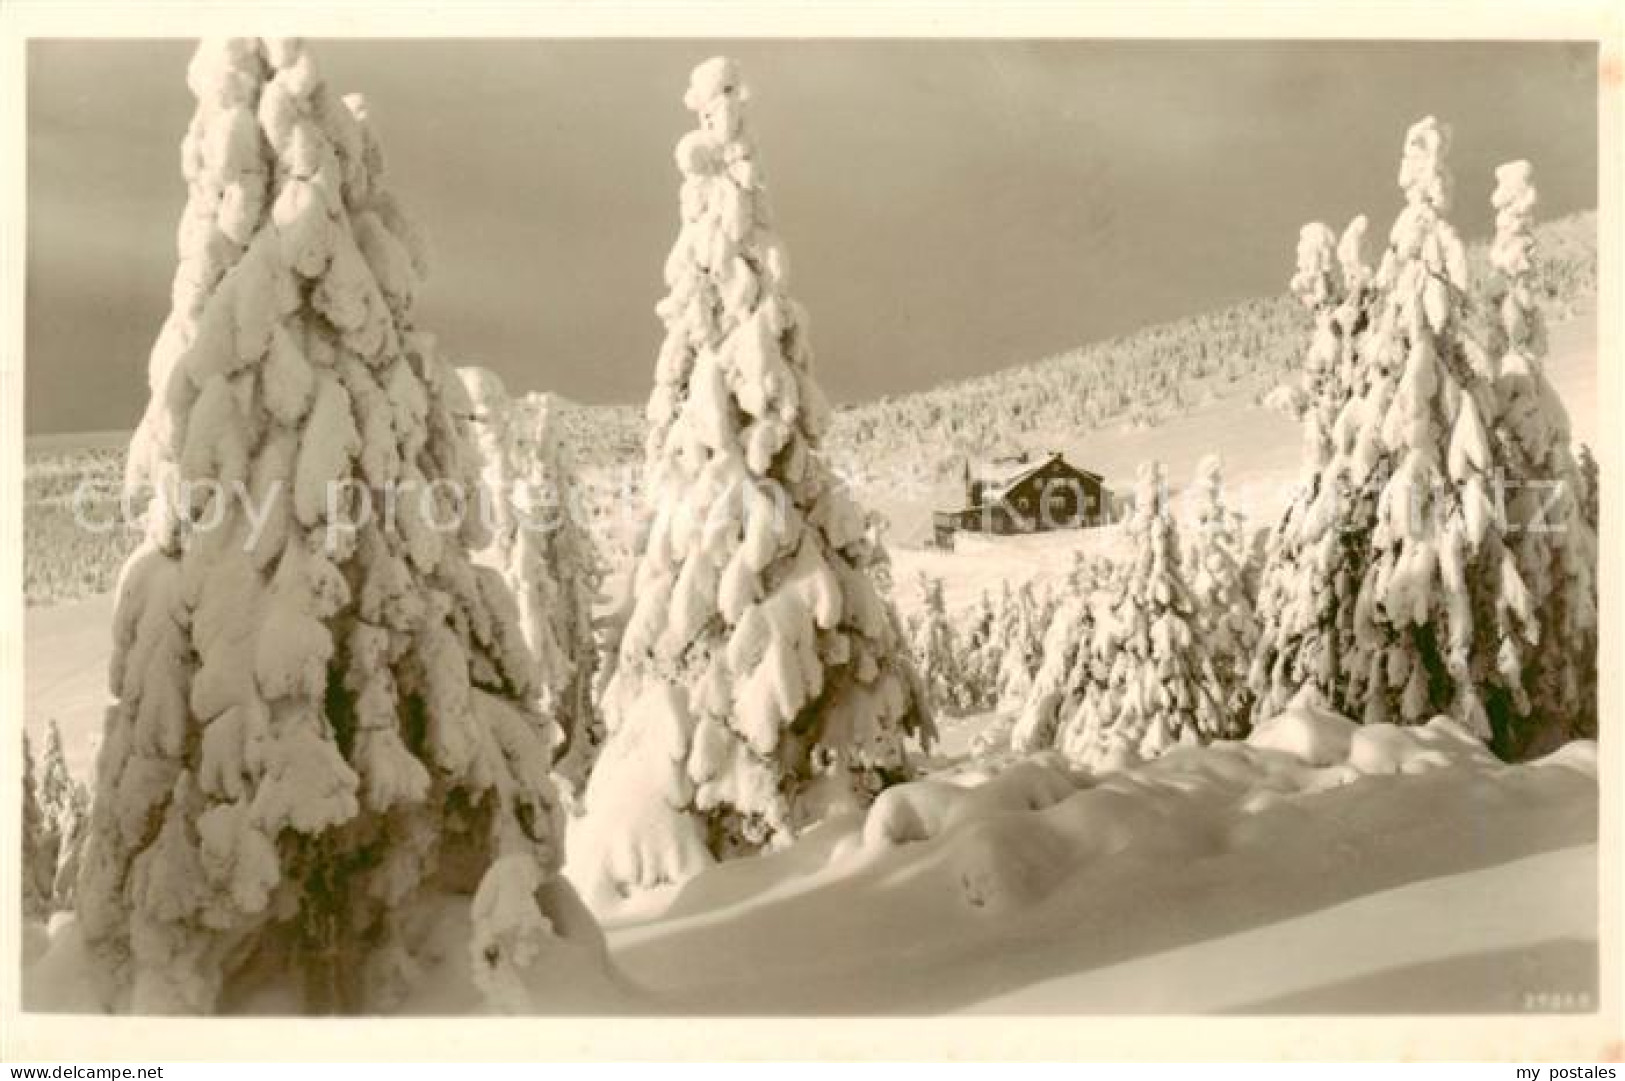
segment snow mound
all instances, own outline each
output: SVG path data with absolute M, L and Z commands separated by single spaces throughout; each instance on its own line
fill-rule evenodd
M 1594 779 L 1598 776 L 1597 743 L 1592 740 L 1576 740 L 1568 743 L 1542 758 L 1533 761 L 1529 765 L 1546 768 L 1564 768 L 1573 770 Z
M 964 904 L 978 910 L 1001 911 L 1031 904 L 1049 892 L 1055 883 L 1069 873 L 1067 837 L 1054 830 L 1034 827 L 1024 816 L 1010 814 L 968 822 L 947 853 Z
M 1315 766 L 1329 766 L 1347 760 L 1351 741 L 1358 728 L 1352 721 L 1313 705 L 1295 704 L 1284 712 L 1258 726 L 1245 741 L 1249 746 L 1286 753 Z
M 1424 725 L 1417 727 L 1403 727 L 1390 724 L 1370 724 L 1357 728 L 1349 744 L 1348 764 L 1363 774 L 1414 774 L 1449 766 L 1467 758 L 1486 763 L 1495 763 L 1496 759 L 1484 745 L 1457 722 L 1441 714 Z
M 587 784 L 587 798 L 601 813 L 582 816 L 571 825 L 565 873 L 577 882 L 595 908 L 602 908 L 635 889 L 650 889 L 682 882 L 713 861 L 696 821 L 665 800 L 646 799 L 644 793 L 666 791 L 684 792 L 688 786 L 683 770 L 686 747 L 693 724 L 684 699 L 674 688 L 657 686 L 647 689 L 635 705 L 624 712 L 623 725 L 632 726 L 636 738 L 609 741 Z
M 20 962 L 25 968 L 37 961 L 47 950 L 49 943 L 49 935 L 46 925 L 42 921 L 31 919 L 23 919 L 20 954 Z
M 94 975 L 95 971 L 75 918 L 70 915 L 64 919 L 53 921 L 49 929 L 32 922 L 27 929 L 22 963 L 24 968 L 23 1009 L 33 1012 L 105 1013 L 104 994 Z
M 1125 868 L 1161 863 L 1222 858 L 1235 849 L 1266 845 L 1279 831 L 1318 831 L 1316 801 L 1355 785 L 1378 800 L 1387 778 L 1445 771 L 1451 778 L 1485 779 L 1509 776 L 1509 769 L 1458 723 L 1442 715 L 1422 726 L 1360 725 L 1305 700 L 1261 725 L 1246 741 L 1218 741 L 1206 746 L 1178 746 L 1154 761 L 1090 775 L 1068 767 L 1065 757 L 1052 751 L 1006 763 L 983 761 L 886 790 L 846 838 L 820 834 L 817 858 L 797 855 L 800 842 L 773 857 L 782 872 L 809 873 L 806 889 L 862 874 L 915 883 L 922 893 L 983 915 L 1034 905 L 1081 876 L 1133 873 Z M 1595 747 L 1573 743 L 1544 762 L 1594 773 Z M 728 893 L 705 872 L 689 885 L 725 911 Z M 780 898 L 803 888 L 796 882 L 759 875 L 753 887 Z M 746 881 L 737 873 L 729 881 L 736 892 Z M 1356 850 L 1346 843 L 1330 850 L 1335 855 Z
M 1033 758 L 1018 763 L 981 784 L 966 786 L 949 779 L 933 778 L 899 785 L 883 792 L 870 810 L 862 829 L 864 847 L 869 849 L 932 840 L 963 824 L 1003 813 L 1043 810 L 1072 796 L 1077 790 L 1077 780 L 1053 761 Z
M 1499 764 L 1487 747 L 1461 724 L 1442 713 L 1421 726 L 1401 726 L 1384 723 L 1360 725 L 1312 703 L 1296 703 L 1283 712 L 1259 725 L 1245 741 L 1249 747 L 1283 753 L 1316 768 L 1345 767 L 1340 775 L 1347 777 L 1349 771 L 1362 775 L 1415 774 L 1468 761 L 1486 765 Z M 1584 751 L 1572 751 L 1579 761 L 1584 759 Z

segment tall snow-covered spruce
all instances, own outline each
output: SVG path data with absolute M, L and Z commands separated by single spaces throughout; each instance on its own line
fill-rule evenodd
M 861 513 L 837 482 L 819 449 L 829 410 L 811 374 L 806 313 L 787 293 L 787 254 L 771 227 L 761 170 L 743 112 L 749 95 L 734 61 L 717 57 L 695 68 L 684 100 L 700 122 L 677 146 L 682 226 L 664 269 L 669 293 L 656 309 L 667 327 L 650 400 L 646 487 L 651 511 L 630 585 L 630 602 L 603 704 L 608 739 L 587 788 L 585 822 L 572 837 L 571 874 L 602 898 L 685 879 L 716 858 L 762 849 L 836 809 L 867 804 L 882 787 L 911 775 L 905 741 L 929 738 L 931 720 L 896 617 L 867 572 L 880 555 Z
M 472 896 L 474 983 L 509 1004 L 532 974 L 544 979 L 550 924 L 536 897 L 553 898 L 560 849 L 549 724 L 530 707 L 537 679 L 507 586 L 466 554 L 484 543 L 480 518 L 455 506 L 478 485 L 461 385 L 411 315 L 424 264 L 421 245 L 385 186 L 381 153 L 362 101 L 331 92 L 299 40 L 230 39 L 201 45 L 187 75 L 198 104 L 181 153 L 188 186 L 170 314 L 150 357 L 151 402 L 131 447 L 131 482 L 155 484 L 146 540 L 125 566 L 118 588 L 111 693 L 76 907 L 84 937 L 107 977 L 109 1007 L 143 1013 L 216 1010 L 244 967 L 302 986 L 307 1011 L 386 1010 L 412 981 L 412 928 L 448 894 Z
M 1586 511 L 1588 480 L 1572 447 L 1568 413 L 1542 367 L 1547 344 L 1544 323 L 1535 295 L 1533 213 L 1537 198 L 1529 162 L 1517 161 L 1498 166 L 1492 200 L 1497 216 L 1496 235 L 1489 254 L 1493 272 L 1489 300 L 1492 316 L 1490 355 L 1498 361 L 1491 432 L 1504 473 L 1504 503 L 1508 520 L 1506 545 L 1539 627 L 1533 644 L 1516 637 L 1503 638 L 1496 664 L 1501 688 L 1489 705 L 1496 749 L 1509 758 L 1541 753 L 1569 738 L 1596 736 L 1597 609 L 1595 520 Z
M 1366 219 L 1358 216 L 1339 239 L 1322 223 L 1312 223 L 1301 229 L 1292 289 L 1314 320 L 1302 374 L 1303 459 L 1297 491 L 1270 536 L 1258 590 L 1259 628 L 1247 679 L 1255 723 L 1272 717 L 1306 689 L 1324 706 L 1343 708 L 1343 658 L 1350 648 L 1355 598 L 1363 573 L 1375 503 L 1366 481 L 1374 462 L 1367 430 L 1348 405 L 1364 382 L 1361 353 L 1375 293 L 1363 253 Z
M 1418 724 L 1444 712 L 1487 741 L 1493 736 L 1487 693 L 1522 699 L 1524 656 L 1538 634 L 1532 598 L 1505 538 L 1508 522 L 1496 507 L 1496 488 L 1505 474 L 1488 431 L 1494 416 L 1493 364 L 1470 334 L 1467 260 L 1463 244 L 1444 216 L 1450 201 L 1447 130 L 1429 116 L 1410 127 L 1398 179 L 1407 201 L 1393 228 L 1376 281 L 1381 294 L 1363 366 L 1371 381 L 1358 405 L 1362 442 L 1370 441 L 1381 484 L 1370 541 L 1370 556 L 1354 609 L 1354 646 L 1348 661 L 1348 696 L 1366 722 Z

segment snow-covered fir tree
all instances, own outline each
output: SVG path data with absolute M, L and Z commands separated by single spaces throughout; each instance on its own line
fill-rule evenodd
M 1096 612 L 1090 659 L 1097 662 L 1091 686 L 1070 718 L 1064 718 L 1055 745 L 1085 768 L 1102 770 L 1156 757 L 1176 745 L 1197 743 L 1226 736 L 1228 724 L 1217 677 L 1204 639 L 1198 628 L 1196 605 L 1185 576 L 1176 525 L 1169 506 L 1165 474 L 1160 462 L 1140 468 L 1133 517 L 1127 527 L 1130 553 L 1109 601 Z
M 1073 552 L 1073 559 L 1065 581 L 1066 594 L 1071 595 L 1091 592 L 1103 586 L 1109 578 L 1111 569 L 1109 561 L 1099 556 L 1091 555 L 1081 552 Z
M 889 519 L 882 513 L 872 508 L 861 508 L 864 524 L 864 532 L 870 556 L 864 570 L 889 608 L 893 605 L 895 584 L 891 556 L 886 540 L 890 525 Z
M 534 898 L 552 883 L 561 855 L 557 800 L 549 779 L 553 729 L 532 707 L 538 681 L 507 586 L 466 554 L 486 541 L 479 515 L 457 513 L 479 481 L 461 386 L 411 312 L 424 267 L 422 245 L 385 185 L 381 152 L 362 100 L 336 96 L 299 40 L 230 39 L 203 43 L 187 73 L 198 104 L 181 152 L 188 189 L 170 312 L 150 358 L 151 402 L 130 449 L 131 482 L 155 484 L 144 543 L 126 563 L 118 588 L 108 710 L 76 906 L 83 934 L 106 979 L 110 1007 L 141 1012 L 210 1012 L 243 964 L 256 960 L 303 990 L 307 1011 L 385 1010 L 417 971 L 405 929 L 447 894 L 474 895 L 470 959 L 477 985 L 510 1005 L 526 975 L 544 970 L 551 925 Z
M 961 660 L 962 670 L 960 682 L 963 698 L 958 704 L 963 711 L 972 712 L 993 709 L 996 701 L 998 668 L 1002 658 L 997 639 L 997 613 L 990 593 L 984 589 L 975 604 L 965 617 L 961 633 L 957 637 L 957 652 Z
M 53 909 L 53 883 L 57 856 L 55 838 L 39 800 L 35 776 L 34 758 L 28 737 L 25 731 L 22 736 L 23 771 L 21 790 L 21 852 L 20 867 L 22 912 L 25 918 L 45 919 Z
M 1357 215 L 1345 228 L 1337 243 L 1337 258 L 1341 281 L 1341 300 L 1335 310 L 1339 351 L 1334 378 L 1325 392 L 1316 399 L 1321 412 L 1321 423 L 1335 426 L 1337 418 L 1353 393 L 1363 385 L 1363 367 L 1359 351 L 1370 322 L 1378 298 L 1375 272 L 1368 262 L 1365 248 L 1369 225 L 1365 215 Z
M 1337 237 L 1324 223 L 1312 222 L 1301 227 L 1297 249 L 1297 267 L 1289 286 L 1312 317 L 1311 337 L 1297 383 L 1281 387 L 1289 413 L 1305 420 L 1304 437 L 1306 456 L 1323 458 L 1329 454 L 1330 431 L 1338 403 L 1338 386 L 1342 375 L 1339 363 L 1341 350 L 1337 311 L 1345 295 L 1343 280 L 1337 269 Z
M 806 312 L 789 296 L 785 248 L 772 230 L 762 171 L 744 116 L 749 95 L 734 61 L 717 57 L 695 68 L 684 100 L 700 122 L 677 146 L 682 226 L 664 269 L 669 292 L 656 309 L 667 327 L 648 409 L 647 490 L 652 508 L 630 583 L 629 608 L 603 703 L 608 738 L 587 787 L 585 821 L 572 839 L 571 873 L 598 896 L 683 880 L 717 858 L 760 850 L 836 809 L 865 805 L 882 787 L 911 775 L 906 741 L 928 738 L 932 725 L 899 622 L 868 571 L 877 558 L 873 534 L 820 453 L 829 408 L 812 375 Z
M 1444 216 L 1449 207 L 1450 179 L 1446 166 L 1448 131 L 1429 116 L 1407 132 L 1399 181 L 1408 203 L 1395 222 L 1377 279 L 1382 298 L 1362 365 L 1371 382 L 1359 403 L 1359 450 L 1378 462 L 1372 473 L 1383 479 L 1370 538 L 1370 557 L 1355 604 L 1355 647 L 1348 661 L 1348 698 L 1365 722 L 1418 724 L 1445 712 L 1487 741 L 1493 734 L 1485 694 L 1504 694 L 1522 704 L 1524 656 L 1539 634 L 1531 596 L 1504 538 L 1506 523 L 1495 507 L 1495 491 L 1502 468 L 1489 435 L 1494 399 L 1491 364 L 1469 333 L 1468 269 L 1463 244 Z
M 1592 530 L 1594 535 L 1598 533 L 1600 518 L 1600 474 L 1598 464 L 1589 444 L 1581 443 L 1576 454 L 1581 483 L 1581 508 L 1583 517 Z
M 1096 607 L 1111 595 L 1114 570 L 1110 561 L 1076 552 L 1064 589 L 1044 631 L 1040 661 L 1026 700 L 1022 703 L 1009 733 L 1011 750 L 1024 754 L 1054 747 L 1061 728 L 1077 715 L 1089 694 L 1103 684 L 1105 643 L 1097 640 Z
M 1075 715 L 1094 682 L 1093 653 L 1094 622 L 1092 594 L 1074 592 L 1068 594 L 1059 604 L 1044 635 L 1041 660 L 1030 690 L 1010 731 L 1010 748 L 1019 753 L 1030 753 L 1054 746 L 1061 723 Z
M 60 727 L 54 718 L 49 723 L 38 776 L 37 797 L 49 833 L 53 839 L 54 865 L 52 890 L 53 906 L 59 909 L 71 908 L 79 861 L 88 823 L 90 796 L 84 785 L 72 777 L 67 765 Z
M 467 366 L 458 370 L 471 404 L 475 439 L 483 461 L 483 504 L 491 530 L 490 543 L 475 556 L 477 561 L 498 571 L 517 601 L 520 627 L 537 665 L 538 708 L 559 726 L 557 772 L 575 793 L 583 786 L 601 736 L 591 693 L 598 662 L 592 608 L 602 576 L 599 560 L 577 514 L 577 503 L 545 395 L 514 401 L 495 372 Z
M 910 622 L 909 633 L 914 663 L 934 710 L 958 709 L 964 697 L 961 658 L 955 647 L 953 632 L 948 620 L 941 579 L 926 574 L 922 571 L 919 575 L 917 585 L 920 595 L 920 605 Z
M 83 788 L 73 778 L 68 770 L 60 726 L 56 720 L 48 721 L 45 746 L 40 756 L 41 762 L 38 783 L 39 802 L 55 823 L 61 815 L 71 814 L 84 800 Z
M 1197 508 L 1194 534 L 1189 549 L 1189 577 L 1197 614 L 1198 632 L 1204 640 L 1218 681 L 1218 691 L 1228 719 L 1223 733 L 1234 738 L 1244 734 L 1249 723 L 1251 695 L 1246 678 L 1258 637 L 1255 599 L 1249 593 L 1247 582 L 1248 554 L 1241 515 L 1228 505 L 1224 496 L 1222 460 L 1216 455 L 1207 455 L 1198 463 L 1194 485 Z
M 555 770 L 571 784 L 573 793 L 581 793 L 604 740 L 604 726 L 597 707 L 601 644 L 594 612 L 605 576 L 605 566 L 587 522 L 582 493 L 576 488 L 576 467 L 563 439 L 557 397 L 532 393 L 520 401 L 523 416 L 521 450 L 527 465 L 520 511 L 535 531 L 539 525 L 547 563 L 554 573 L 556 603 L 549 608 L 554 639 L 565 646 L 573 661 L 568 679 L 550 689 L 563 715 L 571 719 Z
M 1492 314 L 1489 353 L 1498 363 L 1491 400 L 1496 404 L 1490 432 L 1504 484 L 1503 500 L 1507 522 L 1505 542 L 1518 581 L 1502 568 L 1501 590 L 1491 590 L 1479 619 L 1490 617 L 1489 602 L 1498 622 L 1497 691 L 1488 704 L 1496 749 L 1507 758 L 1541 753 L 1571 737 L 1596 735 L 1596 662 L 1597 638 L 1595 525 L 1586 516 L 1586 478 L 1571 448 L 1568 412 L 1543 370 L 1547 336 L 1534 285 L 1535 255 L 1533 224 L 1537 195 L 1529 162 L 1517 161 L 1497 167 L 1492 202 L 1497 212 L 1497 229 L 1489 254 L 1493 272 L 1487 307 Z M 1517 607 L 1524 604 L 1537 620 L 1534 641 L 1526 641 Z
M 1303 366 L 1303 456 L 1297 490 L 1269 538 L 1257 589 L 1259 625 L 1247 679 L 1255 723 L 1277 714 L 1306 688 L 1320 702 L 1337 708 L 1343 701 L 1342 659 L 1352 640 L 1353 602 L 1363 571 L 1374 501 L 1367 480 L 1374 461 L 1348 402 L 1365 383 L 1360 354 L 1374 300 L 1372 277 L 1362 252 L 1367 220 L 1358 216 L 1338 240 L 1324 224 L 1311 223 L 1301 230 L 1292 289 L 1314 320 Z
M 1055 598 L 1047 591 L 1041 593 L 1032 581 L 1025 581 L 1012 590 L 1007 580 L 1002 586 L 999 611 L 994 635 L 999 645 L 999 664 L 996 676 L 995 707 L 1001 709 L 1019 709 L 1031 693 L 1034 677 L 1042 660 L 1044 637 L 1056 604 Z

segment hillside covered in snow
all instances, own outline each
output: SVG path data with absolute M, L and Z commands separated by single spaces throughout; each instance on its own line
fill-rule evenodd
M 1231 472 L 1244 482 L 1292 469 L 1298 451 L 1291 423 L 1263 404 L 1268 393 L 1293 376 L 1307 322 L 1300 306 L 1284 293 L 1263 298 L 923 392 L 836 407 L 826 444 L 832 461 L 865 502 L 884 510 L 896 541 L 917 546 L 929 537 L 930 511 L 956 505 L 964 464 L 997 454 L 1060 450 L 1125 489 L 1131 487 L 1135 465 L 1155 452 L 1181 477 L 1210 449 L 1224 445 L 1233 459 Z M 109 590 L 135 534 L 116 529 L 88 536 L 73 524 L 75 490 L 93 521 L 111 520 L 123 473 L 127 433 L 89 433 L 28 439 L 25 449 L 25 596 L 30 607 L 74 599 Z M 1542 254 L 1540 288 L 1554 325 L 1550 371 L 1575 415 L 1576 438 L 1594 443 L 1593 407 L 1596 399 L 1596 215 L 1587 213 L 1537 225 Z M 641 405 L 583 405 L 548 393 L 560 438 L 578 464 L 599 544 L 624 549 L 624 521 L 608 504 L 640 486 L 639 470 L 646 429 Z M 1471 249 L 1475 262 L 1487 258 L 1482 242 Z M 1144 389 L 1122 379 L 1130 371 Z

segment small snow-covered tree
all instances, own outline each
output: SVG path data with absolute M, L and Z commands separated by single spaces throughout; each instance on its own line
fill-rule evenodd
M 1019 753 L 1029 753 L 1054 747 L 1060 725 L 1080 708 L 1094 681 L 1093 658 L 1093 594 L 1079 592 L 1070 594 L 1060 602 L 1044 635 L 1041 660 L 1030 690 L 1010 731 L 1011 749 Z
M 88 802 L 88 795 L 83 785 L 73 778 L 68 769 L 60 726 L 53 718 L 48 724 L 46 744 L 41 756 L 42 763 L 38 783 L 39 800 L 53 826 L 60 832 L 69 821 L 83 814 Z
M 1258 637 L 1255 599 L 1249 594 L 1246 580 L 1248 558 L 1241 516 L 1229 507 L 1224 497 L 1222 461 L 1215 455 L 1207 455 L 1198 463 L 1194 487 L 1197 501 L 1196 526 L 1189 553 L 1191 591 L 1196 608 L 1198 632 L 1205 641 L 1218 682 L 1218 691 L 1228 719 L 1223 734 L 1233 737 L 1243 735 L 1248 725 L 1251 697 L 1246 678 Z
M 892 561 L 886 538 L 890 528 L 890 522 L 886 515 L 872 508 L 861 508 L 864 522 L 864 534 L 871 557 L 864 570 L 873 582 L 876 589 L 889 608 L 893 605 L 894 578 Z
M 1000 709 L 1020 709 L 1031 693 L 1034 675 L 1042 661 L 1044 636 L 1055 607 L 1055 599 L 1048 593 L 1042 593 L 1030 579 L 1012 590 L 1005 581 L 1001 594 L 996 638 L 1000 644 L 1000 656 L 996 679 L 995 706 Z
M 561 862 L 559 816 L 549 776 L 553 730 L 532 708 L 537 679 L 507 586 L 466 554 L 485 543 L 480 516 L 458 512 L 479 481 L 460 383 L 412 316 L 423 265 L 422 245 L 384 183 L 382 154 L 362 100 L 335 96 L 299 40 L 226 39 L 201 44 L 187 74 L 198 105 L 181 152 L 189 189 L 169 316 L 150 357 L 151 401 L 130 449 L 130 482 L 154 484 L 145 541 L 123 568 L 114 618 L 111 692 L 76 906 L 84 937 L 107 979 L 110 1006 L 140 1012 L 208 1012 L 248 957 L 266 959 L 303 988 L 306 1010 L 337 1013 L 388 1008 L 411 978 L 408 926 L 448 893 L 472 895 L 474 981 L 494 995 L 540 965 L 551 929 L 534 898 Z
M 1526 641 L 1525 622 L 1514 611 L 1521 601 L 1509 574 L 1491 596 L 1500 637 L 1496 666 L 1501 691 L 1488 703 L 1497 751 L 1508 758 L 1540 753 L 1575 735 L 1595 735 L 1597 621 L 1595 580 L 1597 552 L 1594 523 L 1586 517 L 1586 474 L 1571 449 L 1568 413 L 1543 369 L 1546 341 L 1544 322 L 1535 296 L 1533 214 L 1537 199 L 1529 162 L 1515 161 L 1498 167 L 1492 201 L 1497 213 L 1497 232 L 1489 254 L 1493 273 L 1487 306 L 1492 313 L 1489 353 L 1500 362 L 1495 375 L 1491 437 L 1500 466 L 1506 521 L 1505 544 L 1535 620 L 1534 641 Z M 1511 599 L 1501 591 L 1514 586 Z
M 1450 204 L 1446 130 L 1429 116 L 1407 132 L 1399 181 L 1408 201 L 1393 227 L 1378 278 L 1382 299 L 1368 347 L 1362 442 L 1379 464 L 1373 472 L 1383 479 L 1370 538 L 1370 558 L 1355 605 L 1355 648 L 1349 660 L 1349 698 L 1366 722 L 1419 724 L 1444 711 L 1487 741 L 1493 736 L 1485 692 L 1522 697 L 1524 655 L 1538 634 L 1530 594 L 1504 537 L 1506 523 L 1493 502 L 1501 466 L 1488 432 L 1493 408 L 1490 362 L 1468 332 L 1468 271 L 1464 247 L 1444 216 Z
M 990 700 L 993 708 L 1002 708 L 1002 685 L 1004 667 L 1013 642 L 1020 637 L 1018 626 L 1021 615 L 1016 597 L 1008 579 L 1001 579 L 997 596 L 993 603 L 993 623 L 988 636 L 989 670 L 991 675 Z
M 1102 686 L 1106 657 L 1097 651 L 1097 607 L 1112 594 L 1113 568 L 1108 561 L 1077 553 L 1044 633 L 1039 664 L 1026 700 L 1022 704 L 1009 733 L 1011 749 L 1024 754 L 1053 747 L 1061 730 L 1083 707 L 1087 696 Z
M 1166 479 L 1161 463 L 1152 463 L 1139 470 L 1134 516 L 1128 526 L 1131 553 L 1109 602 L 1097 613 L 1091 647 L 1095 681 L 1072 716 L 1064 720 L 1055 745 L 1085 768 L 1102 770 L 1156 757 L 1176 745 L 1204 742 L 1227 735 L 1228 723 L 1215 671 L 1205 641 L 1198 628 L 1196 605 L 1183 571 L 1177 530 L 1166 496 Z
M 910 638 L 915 667 L 934 708 L 944 710 L 958 707 L 963 697 L 961 668 L 947 614 L 941 579 L 927 575 L 922 571 L 917 579 L 922 603 L 911 621 Z
M 967 616 L 958 651 L 963 661 L 962 684 L 964 699 L 960 705 L 966 712 L 993 709 L 996 699 L 998 667 L 1002 658 L 997 639 L 997 618 L 991 596 L 985 589 Z
M 59 724 L 54 719 L 49 722 L 37 789 L 38 800 L 49 832 L 54 839 L 54 866 L 52 892 L 54 908 L 71 908 L 80 854 L 88 824 L 89 792 L 69 773 Z
M 761 166 L 745 122 L 746 88 L 734 61 L 716 57 L 694 69 L 685 99 L 700 125 L 677 144 L 682 226 L 664 269 L 669 293 L 656 309 L 667 327 L 648 408 L 647 481 L 651 512 L 631 581 L 630 604 L 603 702 L 608 738 L 587 787 L 585 821 L 572 840 L 571 873 L 599 896 L 683 880 L 716 858 L 760 850 L 838 808 L 866 805 L 883 786 L 911 775 L 906 741 L 929 738 L 930 720 L 896 615 L 868 571 L 879 557 L 869 525 L 821 455 L 829 409 L 812 375 L 806 312 L 789 296 L 786 252 L 771 227 Z
M 35 777 L 34 758 L 26 732 L 22 736 L 23 771 L 21 793 L 20 840 L 21 904 L 24 917 L 43 919 L 49 916 L 52 909 L 53 880 L 56 866 L 56 844 L 50 825 L 39 801 Z
M 1110 567 L 1107 561 L 1097 556 L 1088 555 L 1080 551 L 1073 554 L 1073 560 L 1064 583 L 1065 594 L 1057 599 L 1058 605 L 1065 595 L 1078 595 L 1092 592 L 1104 585 L 1110 573 Z
M 1576 455 L 1580 475 L 1581 491 L 1580 503 L 1583 517 L 1595 535 L 1599 529 L 1600 515 L 1600 476 L 1598 464 L 1589 444 L 1581 443 Z
M 601 736 L 592 695 L 597 650 L 592 611 L 602 574 L 592 543 L 578 517 L 576 496 L 545 395 L 514 401 L 495 372 L 466 366 L 458 371 L 473 408 L 473 433 L 483 461 L 483 504 L 491 529 L 490 544 L 475 555 L 477 561 L 498 571 L 517 601 L 520 627 L 537 665 L 537 708 L 559 726 L 557 772 L 577 794 L 583 786 Z

